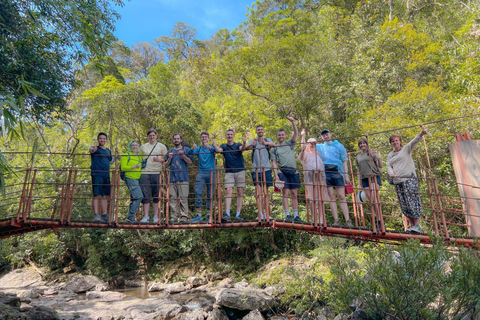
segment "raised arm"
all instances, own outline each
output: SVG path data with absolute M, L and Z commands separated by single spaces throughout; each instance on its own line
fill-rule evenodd
M 296 125 L 295 120 L 293 117 L 289 116 L 286 118 L 292 123 L 293 129 L 293 133 L 291 139 L 291 140 L 294 144 L 297 140 L 298 136 L 298 129 Z
M 215 151 L 215 152 L 219 153 L 223 152 L 223 149 L 217 146 L 216 142 L 213 138 L 212 140 L 212 144 Z
M 299 155 L 299 159 L 300 161 L 304 161 L 306 145 L 305 137 L 306 133 L 305 129 L 302 129 L 301 134 L 301 141 L 302 149 Z

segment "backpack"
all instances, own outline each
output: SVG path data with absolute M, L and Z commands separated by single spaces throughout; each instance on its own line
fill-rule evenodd
M 121 169 L 121 164 L 120 167 L 120 179 L 124 181 L 126 180 L 126 172 Z M 130 160 L 130 153 L 128 156 L 127 165 Z
M 253 150 L 251 156 L 251 160 L 253 164 L 254 161 L 254 154 L 256 150 L 254 149 L 257 149 L 257 145 L 255 145 L 254 147 L 253 145 Z M 270 149 L 273 147 L 269 146 L 265 146 L 265 147 L 268 152 L 269 162 L 271 159 Z

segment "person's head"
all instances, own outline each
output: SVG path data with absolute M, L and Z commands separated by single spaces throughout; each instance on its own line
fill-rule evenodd
M 322 130 L 321 134 L 322 138 L 325 142 L 329 142 L 332 141 L 332 134 L 329 129 L 325 129 L 323 130 Z
M 157 141 L 157 134 L 155 129 L 149 129 L 147 132 L 147 136 L 150 143 L 153 144 Z
M 368 141 L 366 138 L 361 138 L 360 140 L 359 138 L 358 145 L 359 149 L 363 152 L 368 152 L 369 148 Z
M 205 131 L 203 131 L 202 133 L 201 131 L 200 138 L 202 143 L 208 143 L 209 141 L 209 133 Z
M 391 135 L 389 139 L 391 145 L 394 149 L 395 151 L 399 151 L 402 147 L 402 141 L 401 136 L 397 135 Z
M 235 135 L 235 133 L 233 129 L 228 129 L 226 132 L 226 138 L 228 143 L 233 142 Z
M 176 146 L 174 147 L 179 147 L 182 143 L 183 142 L 183 138 L 181 134 L 179 133 L 175 133 L 176 134 L 173 134 L 172 138 L 173 140 L 173 144 Z
M 101 146 L 102 147 L 106 145 L 107 139 L 107 134 L 106 134 L 102 132 L 101 132 L 97 135 L 97 139 L 99 146 Z
M 311 151 L 316 149 L 317 140 L 314 138 L 309 138 L 307 141 L 307 150 L 308 148 L 310 152 Z
M 276 134 L 277 140 L 281 143 L 285 141 L 286 134 L 284 129 L 281 129 L 277 130 Z
M 257 125 L 256 128 L 256 132 L 258 137 L 263 137 L 264 133 L 264 129 L 263 125 Z
M 129 151 L 130 152 L 137 153 L 138 151 L 139 145 L 137 141 L 135 140 L 131 141 L 130 141 L 128 145 Z

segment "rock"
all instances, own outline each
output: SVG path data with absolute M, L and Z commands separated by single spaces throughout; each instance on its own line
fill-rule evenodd
M 273 316 L 268 319 L 271 320 L 289 320 L 289 318 L 284 316 L 276 315 Z
M 41 306 L 36 306 L 31 309 L 31 310 L 27 312 L 27 317 L 28 315 L 29 319 L 36 320 L 55 320 L 59 319 L 58 314 L 53 310 L 49 308 Z
M 93 289 L 94 287 L 96 291 L 105 291 L 108 289 L 108 285 L 104 282 L 94 276 L 75 276 L 68 281 L 65 286 L 67 290 L 77 293 L 83 293 Z
M 110 285 L 117 288 L 121 288 L 125 286 L 125 280 L 122 276 L 118 275 L 113 276 L 110 282 Z
M 225 278 L 216 285 L 217 289 L 228 288 L 232 288 L 234 283 L 233 279 L 229 278 Z
M 1 298 L 0 299 L 0 303 L 11 306 L 16 308 L 20 307 L 21 302 L 20 300 L 17 296 L 8 294 Z
M 74 271 L 78 268 L 74 265 L 69 265 L 71 266 L 68 266 L 64 268 L 63 267 L 63 272 L 66 274 Z
M 14 270 L 8 273 L 0 278 L 0 289 L 21 288 L 25 288 L 30 287 L 34 285 L 42 285 L 45 283 L 42 279 L 40 275 L 32 269 L 25 268 L 21 269 Z
M 183 306 L 173 301 L 167 300 L 165 300 L 160 303 L 152 316 L 153 319 L 161 319 L 168 320 L 174 318 L 179 314 L 188 310 Z
M 86 299 L 89 300 L 98 299 L 110 301 L 123 299 L 127 296 L 126 295 L 122 293 L 111 291 L 91 291 L 86 293 Z
M 177 293 L 182 292 L 186 290 L 186 287 L 185 287 L 183 282 L 175 282 L 177 283 L 168 284 L 165 289 L 164 291 L 168 293 Z
M 26 291 L 23 296 L 26 298 L 34 299 L 39 297 L 39 293 L 34 289 L 29 289 L 31 290 Z
M 173 319 L 177 320 L 205 320 L 206 316 L 205 312 L 202 310 L 194 310 L 196 311 L 185 312 L 187 313 L 182 313 L 178 315 Z
M 247 279 L 243 279 L 243 280 L 234 284 L 233 287 L 236 288 L 241 289 L 246 288 L 250 285 L 249 284 L 246 280 Z
M 209 273 L 211 274 L 207 274 L 206 277 L 208 281 L 212 281 L 213 283 L 213 281 L 222 280 L 223 278 L 221 274 L 217 273 Z
M 349 314 L 341 313 L 336 316 L 335 317 L 333 320 L 346 320 L 348 319 L 348 315 Z
M 155 292 L 164 291 L 168 284 L 162 283 L 152 283 L 148 289 L 148 292 Z
M 58 294 L 58 290 L 57 290 L 53 288 L 49 288 L 51 289 L 44 290 L 43 295 L 54 295 Z
M 266 293 L 272 296 L 276 297 L 282 294 L 286 291 L 286 287 L 282 286 L 281 287 L 273 286 L 269 286 L 264 289 L 264 290 Z
M 228 320 L 228 317 L 224 314 L 220 308 L 212 308 L 214 309 L 210 312 L 209 312 L 206 320 Z
M 243 316 L 243 320 L 265 320 L 265 319 L 262 314 L 261 314 L 259 310 L 253 310 L 244 317 Z
M 27 316 L 19 311 L 18 309 L 6 304 L 0 303 L 0 319 L 5 320 L 14 320 L 27 319 Z
M 324 314 L 320 314 L 314 319 L 317 320 L 328 320 L 326 316 Z
M 193 287 L 197 287 L 198 286 L 207 284 L 208 281 L 206 279 L 198 277 L 189 277 L 186 282 L 189 285 Z
M 276 302 L 274 298 L 261 290 L 248 289 L 244 290 L 240 289 L 230 289 L 226 288 L 219 291 L 216 296 L 216 304 L 227 307 L 240 310 L 253 310 L 257 309 L 261 311 L 264 311 L 274 306 Z
M 351 317 L 350 316 L 350 320 L 368 320 L 368 316 L 366 312 L 363 309 L 357 308 L 353 313 Z

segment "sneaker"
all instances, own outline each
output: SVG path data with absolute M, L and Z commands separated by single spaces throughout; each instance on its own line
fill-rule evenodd
M 127 216 L 126 221 L 126 222 L 131 223 L 135 223 L 136 221 L 134 216 L 129 216 L 131 215 Z
M 285 221 L 290 222 L 294 221 L 293 220 L 292 216 L 290 215 L 286 215 Z
M 194 222 L 199 222 L 203 221 L 203 218 L 201 216 L 197 216 L 189 221 Z
M 144 216 L 141 220 L 140 222 L 143 223 L 149 223 L 149 217 L 148 216 Z
M 173 218 L 169 220 L 169 224 L 174 224 L 178 223 L 178 219 L 174 218 Z
M 347 220 L 349 221 L 346 221 L 346 227 L 351 228 L 356 227 L 352 224 L 351 220 Z
M 94 214 L 94 216 L 92 222 L 101 222 L 101 216 L 98 214 Z
M 101 219 L 102 222 L 108 222 L 108 214 L 102 214 Z
M 245 221 L 242 217 L 238 216 L 236 218 L 235 216 L 235 221 L 240 222 Z
M 340 225 L 340 223 L 338 219 L 334 220 L 334 223 L 332 225 L 332 226 L 337 227 L 341 226 Z
M 419 225 L 414 225 L 416 226 L 413 226 L 408 230 L 412 233 L 422 233 L 422 231 Z
M 297 217 L 294 217 L 293 221 L 296 223 L 301 223 L 302 221 L 300 217 L 299 216 L 295 216 Z
M 154 216 L 153 220 L 153 224 L 158 224 L 159 220 L 158 216 Z
M 221 218 L 221 222 L 224 223 L 231 223 L 232 221 L 230 216 L 226 214 Z
M 182 223 L 188 223 L 189 221 L 187 217 L 184 216 L 180 218 L 179 222 Z

